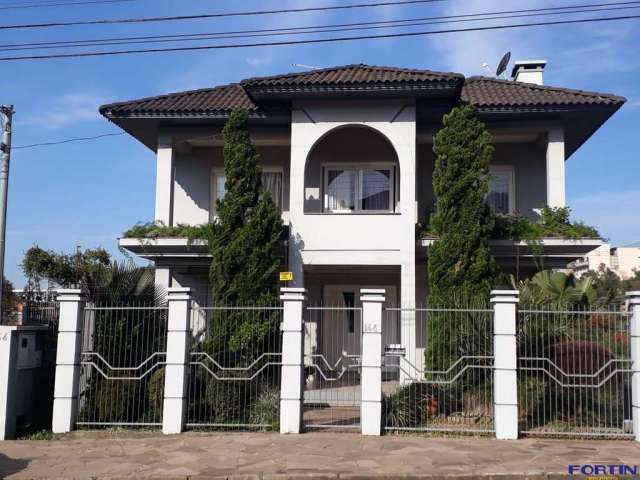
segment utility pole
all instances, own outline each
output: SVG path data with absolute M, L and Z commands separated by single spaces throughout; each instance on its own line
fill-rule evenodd
M 4 268 L 5 248 L 6 226 L 8 189 L 12 128 L 12 117 L 14 113 L 13 105 L 0 105 L 0 114 L 5 115 L 5 120 L 2 138 L 0 142 L 0 321 L 2 316 L 3 308 L 2 299 L 4 283 Z

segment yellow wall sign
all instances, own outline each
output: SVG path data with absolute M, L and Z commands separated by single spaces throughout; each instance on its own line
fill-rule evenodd
M 280 281 L 292 281 L 293 279 L 293 272 L 281 272 L 280 271 L 279 276 Z

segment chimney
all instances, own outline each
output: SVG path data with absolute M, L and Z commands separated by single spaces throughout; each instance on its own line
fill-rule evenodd
M 543 85 L 543 74 L 547 61 L 545 60 L 527 60 L 523 61 L 515 61 L 512 71 L 512 77 L 514 81 Z

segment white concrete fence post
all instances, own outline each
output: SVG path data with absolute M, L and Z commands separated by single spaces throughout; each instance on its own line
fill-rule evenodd
M 0 325 L 0 441 L 14 438 L 16 431 L 16 397 L 15 393 L 16 387 L 16 372 L 18 345 L 18 333 L 16 327 L 12 327 Z
M 177 434 L 183 431 L 185 422 L 187 402 L 188 374 L 188 367 L 190 359 L 190 342 L 191 338 L 190 323 L 191 301 L 191 288 L 171 287 L 167 289 L 168 309 L 167 349 L 166 356 L 164 393 L 163 414 L 163 434 Z
M 631 394 L 632 412 L 633 432 L 636 441 L 640 442 L 640 291 L 633 291 L 626 294 L 628 308 L 631 314 L 630 321 L 630 349 L 632 364 L 631 368 L 632 372 L 631 377 Z
M 56 362 L 52 427 L 53 433 L 65 433 L 74 430 L 77 417 L 82 339 L 83 319 L 85 299 L 80 289 L 64 289 L 58 291 L 59 313 L 59 323 Z
M 285 287 L 281 289 L 281 299 L 283 303 L 283 320 L 281 325 L 282 337 L 281 368 L 280 419 L 280 434 L 299 434 L 302 429 L 304 368 L 303 341 L 303 306 L 306 299 L 304 288 Z
M 518 406 L 517 373 L 516 319 L 519 296 L 518 290 L 493 290 L 491 294 L 491 303 L 493 307 L 493 324 L 494 330 L 493 334 L 494 356 L 494 385 L 493 389 L 494 403 L 494 418 L 496 438 L 506 440 L 518 438 Z
M 38 343 L 35 337 L 45 335 L 48 329 L 47 325 L 0 325 L 0 441 L 15 438 L 18 416 L 22 414 L 33 414 L 33 388 L 36 380 L 34 374 L 41 366 L 39 361 L 25 366 L 25 361 L 28 363 L 39 355 L 41 361 L 42 350 L 38 351 L 32 348 Z M 25 349 L 28 356 L 24 357 Z
M 382 307 L 385 301 L 385 289 L 361 289 L 362 315 L 362 342 L 361 365 L 361 423 L 362 435 L 380 436 L 382 431 Z

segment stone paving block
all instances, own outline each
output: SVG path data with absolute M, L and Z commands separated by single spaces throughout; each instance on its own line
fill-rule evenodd
M 295 473 L 292 474 L 288 473 L 282 473 L 278 474 L 266 474 L 262 475 L 262 480 L 337 480 L 340 476 L 336 473 L 310 473 L 306 474 L 302 473 L 297 474 Z

